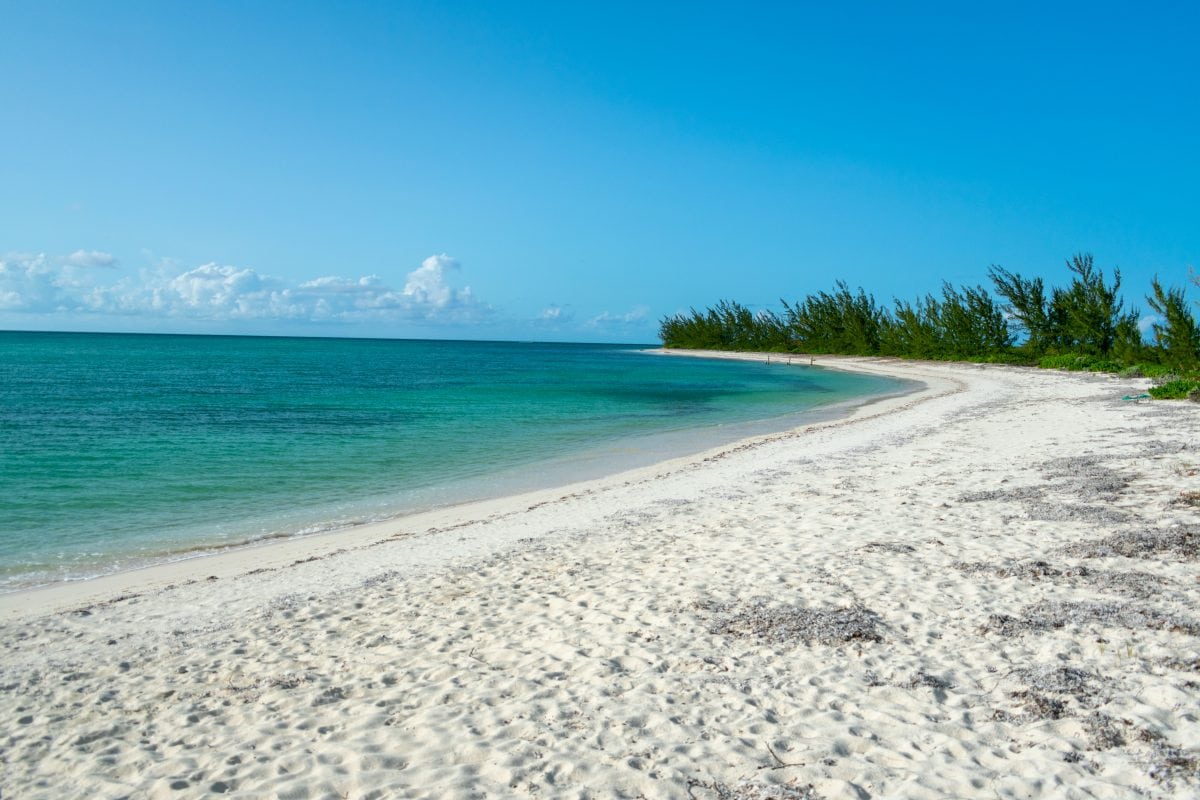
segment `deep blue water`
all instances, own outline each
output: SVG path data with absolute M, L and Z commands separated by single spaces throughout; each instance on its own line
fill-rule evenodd
M 692 450 L 746 433 L 752 424 L 783 427 L 782 417 L 903 388 L 899 382 L 809 368 L 656 356 L 618 345 L 0 332 L 0 589 L 91 576 L 203 549 L 359 523 L 453 502 L 545 485 Z

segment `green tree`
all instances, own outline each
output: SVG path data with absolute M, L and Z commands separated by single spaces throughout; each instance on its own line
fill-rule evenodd
M 833 293 L 821 292 L 793 305 L 784 302 L 784 319 L 790 338 L 798 349 L 806 352 L 869 355 L 878 353 L 886 315 L 878 306 L 873 298 L 860 289 L 854 294 L 843 281 L 837 281 Z
M 1114 270 L 1113 282 L 1109 285 L 1105 280 L 1103 271 L 1096 268 L 1091 254 L 1081 253 L 1073 257 L 1066 265 L 1075 276 L 1067 289 L 1054 289 L 1050 304 L 1051 325 L 1059 328 L 1057 337 L 1059 346 L 1091 355 L 1110 356 L 1117 339 L 1118 327 L 1125 315 L 1119 293 L 1121 278 L 1119 269 Z
M 1057 344 L 1055 326 L 1052 321 L 1042 278 L 1025 279 L 994 264 L 989 270 L 997 294 L 1008 303 L 1002 310 L 1012 317 L 1027 337 L 1023 347 L 1034 357 L 1044 354 L 1048 349 Z
M 1159 321 L 1155 322 L 1152 329 L 1156 346 L 1160 349 L 1162 360 L 1173 368 L 1185 371 L 1193 371 L 1200 367 L 1200 328 L 1185 300 L 1184 290 L 1178 286 L 1164 289 L 1156 276 L 1151 283 L 1152 293 L 1147 298 L 1148 305 L 1159 316 Z

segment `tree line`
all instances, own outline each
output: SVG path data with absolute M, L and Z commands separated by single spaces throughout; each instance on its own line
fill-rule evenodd
M 982 285 L 957 288 L 945 281 L 938 295 L 929 294 L 911 301 L 897 299 L 888 308 L 860 288 L 853 292 L 844 281 L 793 303 L 782 301 L 782 311 L 753 311 L 738 302 L 723 300 L 712 307 L 661 319 L 660 337 L 665 347 L 675 348 L 888 356 L 924 359 L 986 361 L 1108 371 L 1134 369 L 1186 382 L 1200 371 L 1200 328 L 1180 286 L 1165 288 L 1155 277 L 1146 300 L 1156 318 L 1147 340 L 1140 326 L 1141 313 L 1122 299 L 1120 270 L 1114 270 L 1110 280 L 1088 254 L 1082 252 L 1066 262 L 1072 279 L 1065 287 L 1048 287 L 1041 277 L 1028 278 L 995 265 L 989 271 L 991 290 Z

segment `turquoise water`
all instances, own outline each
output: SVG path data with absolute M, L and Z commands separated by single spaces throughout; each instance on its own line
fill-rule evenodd
M 754 425 L 784 427 L 785 417 L 904 388 L 899 382 L 808 368 L 653 356 L 627 346 L 606 345 L 0 332 L 0 589 L 82 578 L 213 548 L 367 522 L 429 507 L 546 485 L 705 447 L 744 434 Z

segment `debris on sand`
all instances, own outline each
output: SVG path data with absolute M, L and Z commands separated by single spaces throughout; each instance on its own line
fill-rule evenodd
M 1070 579 L 1090 585 L 1098 591 L 1118 594 L 1143 599 L 1157 596 L 1167 582 L 1160 576 L 1138 571 L 1111 571 L 1095 570 L 1086 566 L 1065 564 L 1057 566 L 1045 560 L 1039 559 L 1026 561 L 1008 561 L 996 564 L 985 562 L 956 562 L 951 566 L 967 574 L 986 574 L 1001 578 L 1016 578 L 1034 581 L 1046 579 Z
M 1044 601 L 1026 607 L 1019 616 L 991 614 L 983 627 L 983 632 L 995 632 L 1005 636 L 1015 636 L 1028 631 L 1043 631 L 1073 625 L 1099 624 L 1103 626 L 1150 630 L 1165 630 L 1193 635 L 1200 634 L 1200 623 L 1146 606 L 1127 603 L 1080 601 L 1074 602 Z
M 1148 773 L 1151 778 L 1170 787 L 1178 780 L 1193 783 L 1200 782 L 1200 752 L 1172 746 L 1160 740 L 1154 744 Z
M 823 800 L 811 784 L 800 786 L 784 784 L 773 785 L 743 781 L 733 785 L 716 782 L 707 783 L 693 782 L 688 785 L 688 796 L 694 800 L 706 800 L 710 798 L 717 800 Z
M 1039 665 L 1017 671 L 1016 676 L 1026 686 L 1022 690 L 1011 692 L 1010 696 L 1020 701 L 1027 718 L 1039 719 L 1060 719 L 1068 715 L 1068 697 L 1083 705 L 1093 704 L 1098 693 L 1101 679 L 1098 675 L 1076 667 L 1064 666 Z
M 1129 486 L 1134 477 L 1120 473 L 1103 465 L 1104 459 L 1094 456 L 1075 456 L 1051 460 L 1043 465 L 1045 479 L 1065 482 L 1076 495 L 1085 498 L 1098 498 L 1106 500 L 1112 500 Z
M 784 605 L 774 605 L 761 598 L 744 604 L 708 607 L 719 615 L 711 629 L 712 632 L 740 638 L 756 638 L 775 644 L 803 641 L 807 643 L 837 644 L 853 641 L 882 641 L 879 615 L 861 605 L 815 609 Z
M 1081 566 L 1072 566 L 1056 567 L 1043 560 L 1033 560 L 1029 561 L 1009 561 L 998 564 L 992 564 L 985 562 L 955 562 L 952 567 L 969 574 L 987 573 L 1002 578 L 1014 577 L 1034 580 L 1043 578 L 1070 577 L 1089 574 L 1088 568 Z
M 1118 721 L 1106 714 L 1097 711 L 1082 720 L 1084 728 L 1088 736 L 1090 750 L 1105 750 L 1125 746 L 1126 740 L 1123 731 L 1118 725 Z
M 1132 517 L 1129 512 L 1111 505 L 1135 478 L 1103 466 L 1103 459 L 1095 456 L 1076 456 L 1051 460 L 1043 465 L 1045 485 L 1024 486 L 967 493 L 960 497 L 960 502 L 1008 501 L 1021 504 L 1030 518 L 1049 521 L 1085 521 L 1115 524 L 1126 522 Z
M 913 553 L 916 548 L 909 544 L 894 542 L 871 541 L 858 549 L 871 552 L 884 552 L 900 554 Z
M 1027 716 L 1036 719 L 1060 719 L 1067 715 L 1067 701 L 1057 698 L 1053 698 L 1034 691 L 1021 691 L 1010 694 L 1014 698 L 1022 701 L 1022 706 Z
M 1098 693 L 1097 683 L 1101 680 L 1098 675 L 1076 667 L 1041 665 L 1020 670 L 1016 675 L 1028 686 L 1029 690 L 1059 694 L 1071 695 L 1079 699 L 1090 698 Z
M 1077 543 L 1064 547 L 1060 552 L 1066 555 L 1085 558 L 1123 557 L 1132 558 L 1172 557 L 1182 561 L 1192 561 L 1200 559 L 1200 525 L 1180 525 L 1161 531 L 1123 532 L 1097 540 Z

